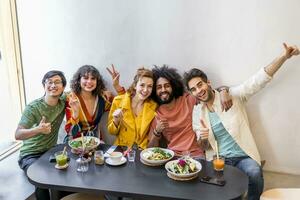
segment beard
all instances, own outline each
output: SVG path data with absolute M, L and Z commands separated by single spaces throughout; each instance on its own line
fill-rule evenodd
M 170 103 L 174 98 L 174 95 L 172 91 L 172 93 L 166 92 L 162 93 L 159 94 L 161 95 L 157 95 L 157 98 L 159 105 L 166 104 Z M 166 93 L 169 95 L 167 99 L 162 99 L 160 96 L 165 93 Z

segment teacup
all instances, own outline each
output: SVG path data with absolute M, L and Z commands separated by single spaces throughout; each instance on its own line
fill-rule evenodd
M 68 163 L 67 162 L 68 156 L 66 151 L 60 151 L 55 153 L 56 162 L 59 167 L 64 166 Z
M 121 152 L 113 152 L 110 154 L 110 158 L 113 163 L 119 163 L 120 162 L 123 155 Z

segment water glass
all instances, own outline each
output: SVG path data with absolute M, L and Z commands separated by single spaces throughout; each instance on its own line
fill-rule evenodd
M 88 159 L 87 159 L 83 157 L 79 157 L 76 161 L 77 165 L 77 171 L 80 172 L 87 172 L 89 168 L 89 163 Z
M 132 150 L 129 151 L 127 155 L 129 163 L 130 162 L 134 162 L 135 161 L 135 157 L 136 151 L 132 149 Z

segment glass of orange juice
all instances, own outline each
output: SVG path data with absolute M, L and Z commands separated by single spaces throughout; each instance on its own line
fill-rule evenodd
M 219 155 L 219 157 L 216 156 L 218 155 L 214 155 L 213 158 L 213 164 L 214 170 L 218 171 L 222 171 L 224 170 L 225 162 L 225 157 Z

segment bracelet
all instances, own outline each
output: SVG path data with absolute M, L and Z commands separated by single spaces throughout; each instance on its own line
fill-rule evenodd
M 161 132 L 157 132 L 156 128 L 155 130 L 154 128 L 153 133 L 156 137 L 161 137 Z

